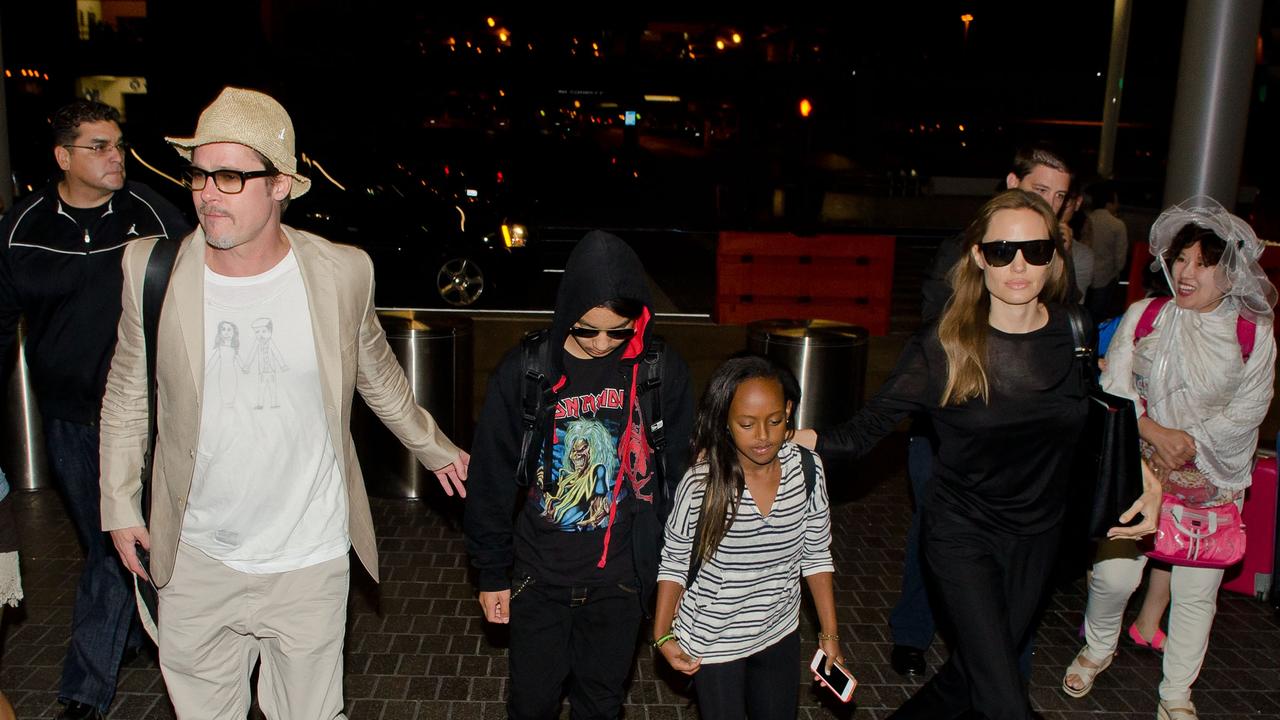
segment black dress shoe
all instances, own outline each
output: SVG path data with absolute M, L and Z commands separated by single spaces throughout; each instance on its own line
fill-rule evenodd
M 57 720 L 103 720 L 103 715 L 94 706 L 76 701 L 70 701 L 66 705 L 62 712 L 57 716 Z
M 891 665 L 894 671 L 900 675 L 923 676 L 926 671 L 926 663 L 923 650 L 905 645 L 894 645 L 891 654 Z

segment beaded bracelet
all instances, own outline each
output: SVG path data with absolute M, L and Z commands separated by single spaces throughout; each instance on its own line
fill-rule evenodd
M 828 634 L 820 632 L 818 634 L 818 639 L 828 641 L 837 641 L 840 639 L 838 634 Z

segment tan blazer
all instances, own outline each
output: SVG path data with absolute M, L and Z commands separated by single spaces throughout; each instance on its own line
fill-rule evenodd
M 374 526 L 349 427 L 354 389 L 358 390 L 369 407 L 428 469 L 438 469 L 456 460 L 458 449 L 438 428 L 430 414 L 415 403 L 407 379 L 387 343 L 373 306 L 373 266 L 364 251 L 284 226 L 299 265 L 309 305 L 327 420 L 347 489 L 349 514 L 348 529 L 357 555 L 376 581 L 379 576 Z M 158 433 L 153 478 L 151 522 L 151 575 L 158 586 L 166 585 L 171 577 L 194 470 L 199 436 L 204 373 L 205 339 L 203 294 L 205 238 L 199 227 L 179 248 L 161 315 L 158 334 Z M 101 415 L 101 514 L 103 531 L 142 526 L 140 476 L 147 431 L 146 359 L 141 316 L 142 279 L 154 240 L 130 242 L 123 256 L 124 285 L 117 345 L 109 373 Z

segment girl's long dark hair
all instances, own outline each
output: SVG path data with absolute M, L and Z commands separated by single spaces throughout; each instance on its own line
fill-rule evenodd
M 728 360 L 715 371 L 699 403 L 691 444 L 691 457 L 696 458 L 694 481 L 701 481 L 705 487 L 699 518 L 701 533 L 699 546 L 691 550 L 704 561 L 709 561 L 730 528 L 741 502 L 745 483 L 736 448 L 728 428 L 730 407 L 736 392 L 743 382 L 757 378 L 776 380 L 782 388 L 784 400 L 791 403 L 793 412 L 787 419 L 787 440 L 794 434 L 794 410 L 800 401 L 800 386 L 788 370 L 763 357 L 754 355 L 739 355 Z

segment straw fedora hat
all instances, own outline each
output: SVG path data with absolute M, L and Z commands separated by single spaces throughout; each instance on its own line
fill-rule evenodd
M 267 158 L 277 170 L 293 179 L 290 198 L 298 198 L 310 189 L 310 180 L 297 173 L 294 129 L 290 117 L 282 105 L 268 95 L 249 89 L 226 87 L 214 101 L 200 115 L 194 137 L 165 137 L 166 141 L 175 147 L 178 153 L 189 161 L 195 147 L 215 143 L 236 143 L 252 148 Z

